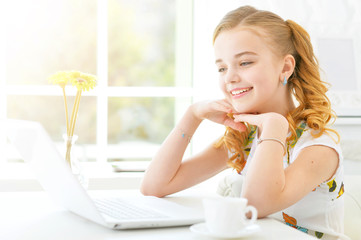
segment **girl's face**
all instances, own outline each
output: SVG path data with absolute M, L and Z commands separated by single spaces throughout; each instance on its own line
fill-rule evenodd
M 226 99 L 230 102 L 238 113 L 253 113 L 276 112 L 283 114 L 288 111 L 287 87 L 282 85 L 282 71 L 284 67 L 284 60 L 280 57 L 276 57 L 269 47 L 269 44 L 253 31 L 243 27 L 236 27 L 236 28 L 221 32 L 216 39 L 214 45 L 216 63 L 219 73 L 219 79 L 220 87 L 224 94 Z

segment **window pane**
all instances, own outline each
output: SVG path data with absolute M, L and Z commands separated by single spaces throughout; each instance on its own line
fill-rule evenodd
M 96 0 L 67 0 L 57 1 L 39 0 L 33 1 L 24 0 L 20 1 L 8 1 L 10 7 L 7 19 L 6 47 L 7 75 L 7 84 L 47 84 L 49 75 L 62 70 L 77 70 L 96 74 L 96 68 Z
M 9 96 L 8 98 L 7 107 L 8 111 L 7 113 L 9 118 L 23 119 L 26 120 L 39 121 L 44 127 L 55 142 L 62 142 L 63 140 L 62 136 L 66 131 L 66 127 L 65 112 L 63 98 L 59 96 Z M 96 140 L 96 97 L 83 96 L 80 102 L 78 115 L 75 127 L 74 134 L 79 136 L 76 144 L 95 144 Z M 68 97 L 69 113 L 71 115 L 72 105 L 75 97 Z
M 109 98 L 108 141 L 111 144 L 116 144 L 133 141 L 144 142 L 149 142 L 157 144 L 160 144 L 170 132 L 174 125 L 174 118 L 175 114 L 174 103 L 174 98 L 117 98 Z
M 109 79 L 109 85 L 114 86 L 174 86 L 175 48 L 175 0 L 109 0 L 108 30 L 109 38 L 108 50 L 109 52 L 109 65 L 108 69 Z

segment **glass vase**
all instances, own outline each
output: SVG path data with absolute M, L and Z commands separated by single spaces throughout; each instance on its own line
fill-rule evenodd
M 73 148 L 78 137 L 77 135 L 69 136 L 65 133 L 63 136 L 65 143 L 65 160 L 71 169 L 72 172 L 82 186 L 86 189 L 88 188 L 89 179 L 86 175 L 84 170 L 74 150 L 77 150 Z

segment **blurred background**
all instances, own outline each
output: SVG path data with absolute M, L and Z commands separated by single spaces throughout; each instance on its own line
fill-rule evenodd
M 84 93 L 81 99 L 75 134 L 79 136 L 76 145 L 76 154 L 82 162 L 114 165 L 122 163 L 129 171 L 136 162 L 136 170 L 144 170 L 148 162 L 190 103 L 200 100 L 221 97 L 218 85 L 212 46 L 212 35 L 214 27 L 227 12 L 242 5 L 252 5 L 260 9 L 271 10 L 285 19 L 295 20 L 309 32 L 323 71 L 323 79 L 331 83 L 330 96 L 339 119 L 336 126 L 346 139 L 345 148 L 350 148 L 347 154 L 351 158 L 359 159 L 361 154 L 355 144 L 360 144 L 361 108 L 361 2 L 356 0 L 301 0 L 296 2 L 283 0 L 139 0 L 63 0 L 59 1 L 37 0 L 32 1 L 16 0 L 1 4 L 0 75 L 0 119 L 13 118 L 32 120 L 41 122 L 59 147 L 63 146 L 62 136 L 65 131 L 65 115 L 61 87 L 48 83 L 48 77 L 58 71 L 78 70 L 98 76 L 98 83 L 94 90 Z M 206 121 L 196 133 L 187 154 L 198 151 L 222 134 L 225 128 Z M 0 166 L 19 166 L 24 162 L 9 146 L 4 134 L 0 132 L 0 152 Z M 75 89 L 68 85 L 66 89 L 70 110 L 74 101 Z
M 1 71 L 3 92 L 2 92 L 1 118 L 14 118 L 38 121 L 42 123 L 55 142 L 61 142 L 65 127 L 65 113 L 61 88 L 48 82 L 48 77 L 58 71 L 78 70 L 98 76 L 98 85 L 93 91 L 85 92 L 81 100 L 75 134 L 79 136 L 76 145 L 80 159 L 87 161 L 98 161 L 149 160 L 157 148 L 174 126 L 177 108 L 176 104 L 190 102 L 191 78 L 181 81 L 176 81 L 176 49 L 187 43 L 187 38 L 183 44 L 181 39 L 176 39 L 177 16 L 186 18 L 192 14 L 190 0 L 183 3 L 172 0 L 137 0 L 133 1 L 117 0 L 102 1 L 92 0 L 80 0 L 50 1 L 45 0 L 27 1 L 16 0 L 6 4 L 5 40 L 1 54 L 5 64 Z M 75 90 L 70 85 L 67 89 L 69 112 L 73 106 Z M 7 160 L 3 157 L 2 161 L 13 162 L 23 162 L 8 150 Z M 181 63 L 191 71 L 191 61 Z M 191 27 L 183 37 L 188 35 L 191 42 Z

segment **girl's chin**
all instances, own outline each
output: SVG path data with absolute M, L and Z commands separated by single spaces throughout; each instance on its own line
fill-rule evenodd
M 233 105 L 233 109 L 234 108 L 236 113 L 253 113 L 257 112 L 255 109 L 247 108 L 246 109 L 244 105 L 242 106 Z

